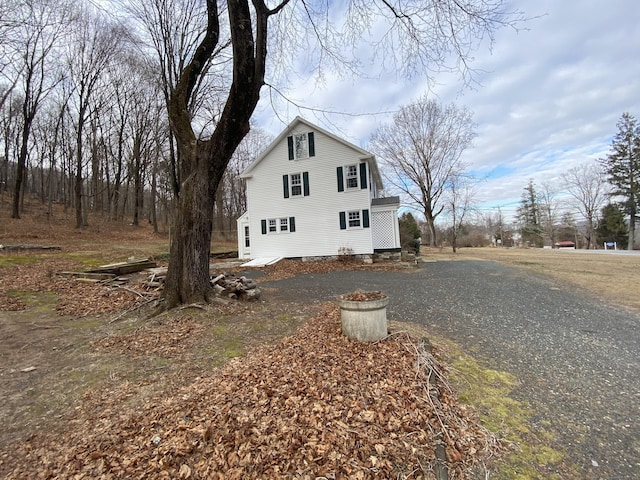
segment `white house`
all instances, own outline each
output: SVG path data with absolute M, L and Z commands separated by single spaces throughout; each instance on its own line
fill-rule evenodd
M 370 255 L 375 252 L 400 250 L 398 219 L 399 197 L 380 198 L 382 181 L 374 155 L 301 118 L 297 117 L 241 175 L 246 181 L 248 210 L 237 220 L 239 257 L 244 259 L 274 257 L 296 258 L 319 257 L 331 257 L 343 254 Z

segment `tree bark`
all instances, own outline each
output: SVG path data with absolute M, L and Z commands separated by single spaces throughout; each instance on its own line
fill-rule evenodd
M 217 189 L 234 151 L 250 129 L 249 120 L 258 102 L 260 89 L 263 85 L 266 54 L 267 20 L 270 13 L 261 1 L 256 1 L 256 37 L 254 41 L 250 6 L 246 0 L 227 2 L 233 52 L 233 79 L 225 106 L 211 138 L 205 141 L 196 140 L 188 110 L 189 99 L 205 62 L 213 53 L 218 41 L 219 28 L 217 0 L 207 0 L 208 22 L 207 33 L 196 51 L 192 60 L 183 70 L 178 83 L 170 98 L 168 107 L 171 127 L 176 139 L 178 149 L 180 186 L 177 195 L 177 208 L 175 222 L 171 237 L 170 259 L 164 292 L 164 307 L 169 309 L 184 303 L 207 302 L 210 294 L 209 273 L 209 260 L 214 204 Z
M 211 212 L 213 207 L 208 180 L 206 157 L 198 159 L 196 152 L 192 161 L 199 164 L 199 168 L 194 169 L 191 175 L 182 183 L 177 202 L 175 222 L 171 237 L 170 260 L 164 291 L 164 299 L 167 307 L 171 308 L 180 304 L 208 301 L 210 293 L 209 276 L 209 260 L 211 236 Z

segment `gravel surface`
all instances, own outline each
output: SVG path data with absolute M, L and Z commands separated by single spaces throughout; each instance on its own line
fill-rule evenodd
M 355 271 L 338 271 L 326 274 L 309 274 L 263 284 L 277 289 L 268 294 L 283 300 L 334 300 L 337 295 L 356 290 L 381 290 L 389 295 L 388 318 L 419 323 L 428 326 L 437 334 L 454 340 L 490 368 L 510 372 L 518 377 L 520 385 L 513 394 L 517 399 L 527 401 L 535 411 L 532 422 L 545 422 L 556 433 L 559 446 L 567 450 L 570 461 L 581 469 L 580 476 L 586 479 L 640 479 L 640 319 L 637 315 L 602 303 L 584 293 L 541 275 L 487 261 L 440 261 L 422 264 L 416 270 L 383 272 Z

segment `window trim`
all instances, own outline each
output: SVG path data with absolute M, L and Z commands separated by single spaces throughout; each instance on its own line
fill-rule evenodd
M 273 235 L 282 234 L 295 233 L 296 230 L 295 217 L 291 216 L 292 217 L 276 217 L 264 219 L 261 220 L 262 228 L 262 234 Z M 274 230 L 271 230 L 273 226 Z
M 339 211 L 339 226 L 340 230 L 355 230 L 366 229 L 370 228 L 370 213 L 369 209 L 361 209 L 361 210 Z M 359 220 L 359 226 L 351 226 L 350 224 L 351 220 L 348 215 L 357 213 Z
M 293 133 L 287 137 L 288 155 L 289 160 L 302 160 L 311 158 L 315 156 L 315 137 L 313 131 L 308 131 L 306 132 L 297 132 Z M 296 138 L 304 135 L 306 139 L 306 151 L 306 155 L 302 156 L 297 156 L 296 143 Z
M 345 173 L 344 178 L 344 187 L 346 191 L 354 190 L 358 190 L 360 185 L 360 178 L 359 173 L 358 164 L 350 164 L 344 166 Z M 349 180 L 355 180 L 355 185 L 351 186 L 349 184 Z M 355 173 L 351 174 L 350 169 L 351 171 L 352 167 Z
M 303 176 L 302 172 L 298 173 L 289 174 L 290 196 L 293 197 L 299 197 L 304 196 L 303 180 Z M 299 183 L 295 184 L 294 181 L 294 176 L 298 176 Z M 294 188 L 299 187 L 299 193 L 294 193 Z
M 362 225 L 362 218 L 361 210 L 353 210 L 349 211 L 346 211 L 347 229 L 359 229 L 363 228 Z M 352 225 L 352 222 L 357 222 L 357 224 Z
M 310 196 L 310 188 L 309 173 L 309 171 L 297 172 L 289 174 L 282 174 L 283 193 L 283 197 L 286 199 L 294 197 L 305 197 Z M 295 175 L 299 176 L 300 184 L 294 184 L 293 179 Z M 295 186 L 300 186 L 300 193 L 293 194 L 293 190 Z

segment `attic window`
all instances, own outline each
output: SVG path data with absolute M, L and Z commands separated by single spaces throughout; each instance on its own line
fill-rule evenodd
M 289 160 L 294 160 L 303 159 L 315 156 L 315 151 L 314 132 L 306 132 L 304 133 L 298 133 L 288 137 L 288 146 Z
M 305 134 L 300 134 L 294 135 L 294 152 L 295 158 L 308 158 L 308 140 L 306 132 Z

